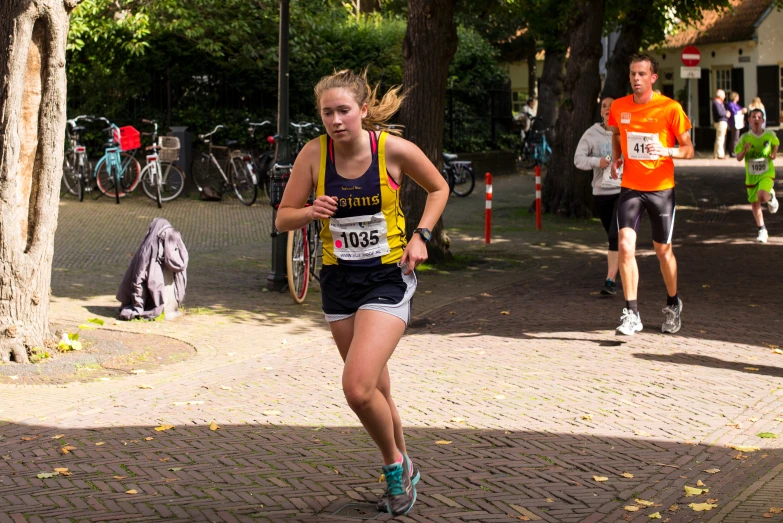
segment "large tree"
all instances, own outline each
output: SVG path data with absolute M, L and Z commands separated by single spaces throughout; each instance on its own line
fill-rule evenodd
M 591 211 L 587 204 L 590 199 L 590 178 L 576 168 L 573 163 L 573 155 L 580 137 L 593 122 L 593 107 L 600 89 L 599 62 L 602 55 L 601 40 L 605 0 L 576 0 L 571 8 L 567 26 L 570 37 L 570 55 L 567 65 L 564 92 L 557 121 L 552 159 L 544 183 L 542 199 L 544 211 L 571 217 L 591 217 Z
M 28 362 L 28 350 L 43 346 L 50 337 L 49 322 L 49 300 L 54 239 L 57 221 L 59 192 L 63 158 L 66 92 L 65 55 L 70 13 L 80 0 L 4 0 L 0 5 L 0 145 L 0 360 L 7 361 Z
M 403 102 L 399 118 L 401 124 L 405 126 L 405 137 L 417 144 L 436 166 L 440 166 L 443 141 L 447 81 L 449 65 L 457 49 L 457 33 L 454 18 L 454 0 L 408 0 L 408 25 L 403 44 L 403 87 L 408 90 L 408 95 Z M 409 236 L 418 223 L 422 215 L 427 196 L 426 191 L 407 179 L 402 188 L 402 204 L 406 219 L 406 227 Z M 448 250 L 449 242 L 440 219 L 435 227 L 432 240 L 428 245 L 429 260 L 437 263 L 450 257 Z

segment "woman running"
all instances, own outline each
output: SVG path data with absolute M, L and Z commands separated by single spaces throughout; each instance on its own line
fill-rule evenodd
M 323 266 L 320 277 L 323 310 L 344 364 L 342 386 L 348 403 L 380 450 L 387 487 L 381 505 L 394 516 L 408 513 L 416 500 L 415 484 L 420 476 L 407 455 L 400 417 L 390 392 L 390 380 L 387 364 L 403 334 L 410 317 L 410 302 L 416 287 L 415 267 L 427 259 L 426 245 L 447 201 L 450 188 L 433 164 L 416 145 L 397 136 L 387 123 L 403 101 L 397 86 L 377 100 L 377 87 L 371 88 L 364 73 L 360 75 L 347 69 L 322 78 L 315 87 L 316 106 L 328 134 L 307 143 L 297 157 L 276 218 L 276 227 L 283 232 L 305 227 L 313 219 L 322 220 Z M 406 238 L 404 217 L 401 208 L 399 190 L 405 173 L 428 192 L 423 215 L 409 242 Z M 316 197 L 311 206 L 306 205 L 314 188 Z
M 608 266 L 606 279 L 600 294 L 612 296 L 616 294 L 616 278 L 618 271 L 618 248 L 617 203 L 620 192 L 620 180 L 612 179 L 610 172 L 612 152 L 612 131 L 607 127 L 607 122 L 611 105 L 614 99 L 606 96 L 601 102 L 601 115 L 604 122 L 595 124 L 586 131 L 579 141 L 574 159 L 575 166 L 579 169 L 593 172 L 592 189 L 595 210 L 599 217 L 608 237 L 608 243 L 607 262 Z

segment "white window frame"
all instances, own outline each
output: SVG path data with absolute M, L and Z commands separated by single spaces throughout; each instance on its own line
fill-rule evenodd
M 719 89 L 722 89 L 726 93 L 727 101 L 732 90 L 732 81 L 731 77 L 732 71 L 732 66 L 725 66 L 721 67 L 714 67 L 712 70 L 714 74 L 714 83 L 713 94 Z

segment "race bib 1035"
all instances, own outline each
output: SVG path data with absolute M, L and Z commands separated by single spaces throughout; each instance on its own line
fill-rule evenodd
M 334 253 L 337 258 L 343 260 L 363 260 L 380 257 L 390 253 L 387 234 L 387 225 L 385 215 L 381 212 L 371 215 L 342 218 L 330 218 L 329 227 L 333 241 Z

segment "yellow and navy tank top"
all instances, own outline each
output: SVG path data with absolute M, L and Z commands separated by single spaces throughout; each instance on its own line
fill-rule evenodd
M 320 166 L 315 196 L 325 195 L 336 197 L 338 208 L 333 218 L 322 220 L 323 265 L 370 267 L 399 263 L 406 245 L 405 222 L 400 201 L 399 188 L 387 173 L 385 158 L 385 143 L 387 135 L 384 131 L 377 135 L 368 130 L 372 151 L 371 165 L 363 175 L 355 179 L 345 179 L 336 171 L 333 140 L 327 135 L 320 136 Z

